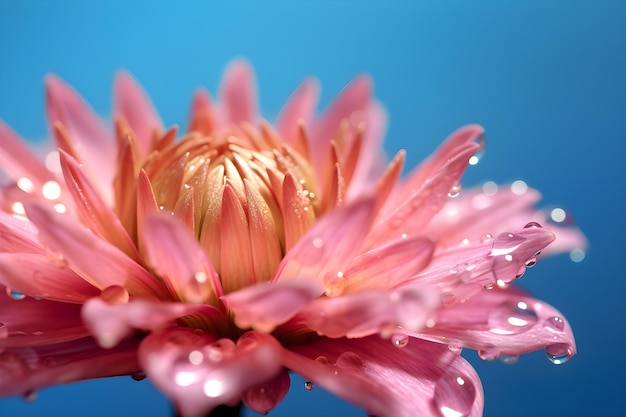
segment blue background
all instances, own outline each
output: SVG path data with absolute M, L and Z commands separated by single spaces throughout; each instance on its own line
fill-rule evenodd
M 539 352 L 523 356 L 515 366 L 481 362 L 473 351 L 465 353 L 482 375 L 486 398 L 485 416 L 615 416 L 624 414 L 626 336 L 623 263 L 625 244 L 624 113 L 626 109 L 626 1 L 523 1 L 301 2 L 184 2 L 116 2 L 22 1 L 0 0 L 0 117 L 26 138 L 41 139 L 47 136 L 43 110 L 43 76 L 54 71 L 75 86 L 100 114 L 110 116 L 110 87 L 115 70 L 126 67 L 143 83 L 167 124 L 186 123 L 192 90 L 203 84 L 214 93 L 223 68 L 233 56 L 246 56 L 256 67 L 264 115 L 272 120 L 289 94 L 303 78 L 314 73 L 323 82 L 322 106 L 352 77 L 364 71 L 374 76 L 377 95 L 391 114 L 385 149 L 391 154 L 400 148 L 408 149 L 408 166 L 413 166 L 430 153 L 447 134 L 464 123 L 477 122 L 486 127 L 487 155 L 467 172 L 464 187 L 487 180 L 508 182 L 521 178 L 544 193 L 544 204 L 566 207 L 589 237 L 592 246 L 583 263 L 575 264 L 565 255 L 542 261 L 520 281 L 529 291 L 559 308 L 571 322 L 577 337 L 579 355 L 565 365 L 554 366 Z M 168 403 L 145 382 L 135 382 L 128 377 L 44 389 L 32 405 L 19 398 L 0 399 L 0 415 L 49 416 L 171 415 Z M 309 392 L 294 378 L 292 391 L 272 416 L 366 415 L 318 389 Z

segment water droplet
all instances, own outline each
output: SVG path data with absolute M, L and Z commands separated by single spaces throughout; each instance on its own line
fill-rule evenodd
M 134 381 L 140 381 L 144 380 L 147 376 L 145 372 L 135 372 L 130 375 L 131 377 Z
M 519 359 L 519 355 L 503 355 L 499 358 L 502 363 L 508 365 L 512 365 L 517 363 Z
M 493 235 L 490 233 L 485 233 L 481 235 L 480 240 L 481 243 L 484 243 L 492 239 L 493 239 Z
M 23 399 L 24 401 L 29 403 L 33 403 L 36 401 L 38 397 L 38 393 L 34 390 L 29 390 L 23 394 Z
M 409 341 L 409 336 L 405 334 L 401 333 L 396 333 L 392 334 L 390 339 L 393 345 L 399 348 L 406 347 Z
M 512 255 L 508 254 L 506 255 L 498 256 L 494 258 L 491 265 L 491 269 L 493 274 L 497 281 L 501 281 L 505 284 L 509 283 L 520 276 L 524 274 L 523 273 L 520 275 L 520 269 L 525 267 L 524 265 L 519 263 Z
M 448 197 L 449 197 L 453 198 L 458 196 L 459 195 L 462 188 L 462 187 L 461 183 L 457 182 L 451 187 L 448 193 Z
M 540 223 L 532 221 L 532 222 L 527 223 L 524 227 L 525 228 L 542 228 L 542 225 Z
M 558 343 L 546 347 L 545 352 L 547 357 L 552 363 L 557 364 L 562 364 L 568 361 L 573 355 L 573 348 L 569 344 L 565 343 Z
M 492 346 L 486 346 L 485 348 L 478 350 L 478 355 L 480 359 L 484 361 L 491 362 L 495 361 L 500 355 L 500 353 L 496 346 L 490 345 Z
M 7 295 L 11 298 L 15 300 L 21 300 L 25 298 L 26 297 L 25 294 L 15 290 L 8 287 L 7 286 L 6 291 Z
M 533 256 L 525 261 L 525 266 L 529 268 L 530 268 L 536 265 L 537 260 L 535 259 L 537 258 Z
M 453 352 L 459 352 L 462 350 L 463 346 L 462 342 L 455 340 L 451 340 L 448 344 L 448 349 Z
M 326 356 L 319 356 L 314 360 L 317 362 L 323 365 L 329 365 L 330 363 L 330 362 Z
M 554 331 L 561 332 L 563 331 L 565 327 L 565 323 L 563 319 L 561 317 L 557 316 L 553 316 L 548 318 L 544 321 L 544 327 L 548 329 Z
M 313 383 L 310 381 L 306 381 L 304 384 L 304 386 L 307 391 L 311 391 L 315 388 Z
M 364 367 L 364 365 L 360 357 L 355 353 L 350 351 L 346 351 L 337 358 L 336 365 L 341 368 L 348 369 L 357 370 Z
M 515 276 L 515 279 L 519 279 L 520 278 L 525 274 L 526 270 L 526 266 L 524 265 L 522 265 L 519 269 Z
M 502 335 L 518 334 L 526 331 L 533 327 L 538 321 L 537 314 L 523 301 L 515 302 L 509 301 L 505 301 L 494 308 L 489 314 L 488 322 L 491 332 Z
M 499 256 L 509 254 L 517 249 L 522 243 L 526 241 L 524 237 L 511 233 L 501 233 L 493 240 L 491 255 L 494 256 Z
M 446 417 L 465 417 L 469 415 L 476 397 L 476 390 L 474 385 L 470 378 L 455 371 L 451 371 L 442 376 L 435 384 L 434 397 L 435 405 L 441 416 Z

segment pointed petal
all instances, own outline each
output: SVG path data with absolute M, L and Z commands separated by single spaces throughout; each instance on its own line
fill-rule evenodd
M 26 178 L 33 182 L 34 188 L 40 188 L 45 182 L 55 179 L 54 175 L 45 167 L 44 163 L 37 158 L 26 145 L 24 141 L 10 129 L 10 127 L 0 120 L 0 166 L 15 180 L 22 178 Z
M 188 131 L 191 132 L 196 131 L 206 136 L 210 136 L 217 127 L 217 122 L 210 96 L 208 92 L 203 89 L 199 89 L 194 95 Z
M 355 292 L 366 289 L 389 289 L 399 285 L 426 267 L 430 261 L 436 244 L 427 238 L 418 237 L 398 240 L 388 243 L 380 247 L 369 250 L 353 259 L 344 275 L 346 282 L 346 292 Z
M 561 351 L 562 358 L 551 358 L 563 363 L 576 353 L 576 347 L 571 327 L 562 314 L 551 306 L 528 295 L 518 289 L 512 287 L 507 289 L 483 290 L 463 303 L 458 303 L 448 308 L 441 309 L 434 318 L 435 325 L 425 330 L 419 337 L 446 342 L 452 340 L 460 342 L 463 346 L 490 353 L 492 360 L 499 355 L 518 355 L 547 347 L 546 353 Z
M 45 250 L 40 245 L 37 238 L 37 230 L 32 223 L 17 218 L 0 211 L 0 252 L 19 253 L 27 253 L 44 254 Z
M 161 132 L 162 128 L 162 124 L 154 107 L 140 85 L 127 72 L 121 72 L 116 75 L 114 90 L 114 96 L 115 104 L 114 113 L 123 116 L 135 133 L 142 157 L 146 157 L 152 148 L 155 131 Z
M 376 198 L 369 198 L 344 205 L 331 212 L 317 222 L 313 228 L 306 233 L 286 255 L 277 270 L 272 280 L 277 281 L 285 279 L 300 279 L 304 278 L 317 279 L 324 287 L 327 295 L 340 295 L 345 284 L 341 277 L 362 244 L 376 215 Z
M 240 401 L 244 393 L 249 389 L 274 378 L 281 370 L 281 347 L 273 337 L 252 332 L 246 334 L 239 339 L 236 344 L 229 339 L 216 340 L 207 336 L 200 336 L 188 328 L 173 328 L 158 334 L 149 335 L 142 341 L 139 352 L 140 361 L 153 384 L 172 400 L 181 415 L 185 417 L 199 417 L 207 415 L 211 410 L 220 405 L 234 405 Z
M 79 340 L 31 348 L 13 349 L 7 349 L 0 353 L 0 395 L 24 395 L 37 389 L 52 385 L 96 378 L 130 374 L 139 371 L 139 366 L 137 362 L 136 342 L 129 342 L 109 350 L 104 350 L 98 347 L 92 338 L 84 338 Z
M 95 235 L 69 217 L 52 211 L 42 205 L 32 203 L 25 208 L 30 220 L 38 227 L 40 241 L 56 256 L 61 255 L 70 267 L 94 286 L 100 289 L 115 285 L 127 288 L 132 295 L 141 295 L 167 299 L 169 295 L 163 286 L 146 270 L 114 246 Z
M 99 294 L 99 290 L 81 278 L 73 271 L 65 267 L 49 257 L 35 254 L 0 253 L 0 283 L 10 288 L 28 296 L 63 302 L 80 303 L 91 297 Z
M 20 296 L 16 297 L 13 291 L 0 286 L 0 355 L 5 348 L 32 347 L 65 342 L 87 336 L 88 332 L 80 318 L 80 305 L 57 302 Z M 0 364 L 0 375 L 2 375 L 2 368 Z M 12 298 L 7 293 L 14 294 Z M 4 380 L 0 376 L 0 381 Z
M 453 415 L 475 417 L 481 417 L 484 397 L 479 377 L 470 365 L 456 353 L 451 352 L 447 347 L 417 339 L 411 339 L 405 347 L 399 348 L 377 336 L 360 339 L 320 339 L 294 348 L 294 352 L 285 352 L 283 362 L 286 367 L 334 394 L 365 409 L 368 414 L 383 417 L 401 417 Z
M 96 188 L 92 183 L 76 160 L 61 150 L 60 155 L 61 165 L 66 184 L 74 200 L 77 209 L 82 219 L 90 229 L 135 259 L 139 258 L 138 252 L 132 240 L 124 228 L 121 222 L 112 209 L 108 207 Z
M 306 126 L 314 114 L 319 95 L 319 83 L 314 79 L 307 79 L 299 85 L 289 98 L 283 107 L 276 121 L 276 126 L 283 141 L 290 145 L 294 144 L 299 133 L 299 125 L 302 121 Z
M 304 309 L 301 314 L 307 322 L 309 328 L 316 331 L 321 335 L 333 338 L 343 337 L 357 338 L 379 333 L 387 337 L 399 326 L 408 331 L 416 331 L 422 328 L 433 311 L 440 303 L 439 291 L 432 287 L 415 285 L 403 287 L 394 291 L 368 290 L 349 295 L 331 298 L 325 297 L 316 300 Z
M 221 114 L 221 126 L 226 127 L 238 124 L 245 121 L 253 123 L 257 120 L 257 111 L 256 85 L 253 72 L 250 65 L 246 61 L 240 60 L 236 60 L 231 63 L 226 70 L 223 77 L 218 95 Z
M 221 317 L 222 313 L 214 307 L 200 304 L 191 304 L 164 302 L 136 299 L 131 300 L 127 303 L 111 304 L 99 297 L 88 300 L 84 305 L 82 311 L 82 317 L 86 325 L 93 336 L 103 348 L 110 348 L 117 345 L 121 340 L 130 335 L 134 330 L 159 331 L 172 325 L 176 319 L 189 315 L 198 313 L 208 318 Z
M 146 260 L 152 267 L 166 282 L 171 291 L 183 300 L 196 303 L 206 303 L 218 306 L 217 298 L 223 294 L 219 278 L 212 264 L 189 230 L 177 218 L 163 214 L 154 214 L 147 217 L 142 227 L 145 248 Z
M 304 306 L 324 292 L 317 282 L 301 280 L 292 280 L 270 283 L 258 284 L 229 294 L 222 298 L 228 308 L 233 312 L 235 322 L 240 329 L 252 328 L 260 332 L 269 333 L 278 325 L 290 319 Z
M 534 260 L 536 253 L 542 250 L 554 240 L 554 235 L 545 229 L 537 227 L 532 227 L 504 233 L 492 238 L 478 242 L 464 244 L 435 253 L 429 266 L 413 277 L 411 281 L 436 285 L 444 294 L 444 302 L 448 305 L 465 300 L 485 287 L 506 286 L 524 273 L 528 261 Z
M 67 134 L 78 160 L 88 168 L 92 179 L 97 183 L 100 191 L 109 205 L 112 201 L 113 196 L 112 183 L 114 174 L 116 150 L 115 145 L 109 133 L 101 121 L 81 97 L 70 87 L 60 79 L 54 76 L 47 76 L 46 81 L 46 95 L 47 103 L 46 107 L 49 124 L 52 128 L 57 122 L 61 123 Z

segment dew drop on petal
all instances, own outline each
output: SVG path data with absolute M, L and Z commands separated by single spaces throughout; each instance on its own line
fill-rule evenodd
M 314 388 L 314 384 L 310 381 L 306 381 L 304 384 L 305 389 L 308 391 L 312 391 Z
M 364 365 L 360 357 L 355 353 L 350 351 L 346 351 L 340 355 L 337 359 L 336 364 L 339 368 L 357 370 L 364 367 Z
M 462 350 L 463 346 L 462 342 L 455 340 L 453 340 L 448 343 L 448 349 L 452 352 L 459 352 Z
M 527 223 L 524 227 L 525 228 L 540 228 L 542 227 L 540 223 L 532 221 L 532 222 Z
M 490 345 L 492 346 L 486 346 L 485 348 L 478 350 L 478 355 L 481 360 L 488 362 L 492 362 L 496 360 L 500 356 L 500 352 L 496 346 Z
M 526 331 L 533 327 L 538 321 L 537 314 L 523 301 L 516 302 L 506 301 L 497 306 L 489 313 L 488 322 L 491 332 L 502 335 L 518 334 Z
M 519 355 L 503 355 L 499 357 L 501 363 L 508 365 L 512 365 L 517 363 L 519 359 Z
M 489 233 L 483 233 L 480 238 L 480 242 L 483 243 L 490 241 L 492 238 L 493 240 L 493 235 Z
M 409 336 L 405 334 L 401 333 L 395 333 L 393 334 L 392 334 L 390 339 L 393 345 L 399 348 L 403 348 L 404 347 L 409 343 Z
M 435 406 L 442 417 L 466 417 L 471 413 L 473 404 L 476 397 L 476 388 L 470 379 L 457 371 L 451 371 L 442 376 L 435 384 L 434 397 Z
M 329 365 L 330 363 L 330 362 L 326 356 L 319 356 L 314 360 L 317 362 L 323 365 Z
M 453 198 L 458 196 L 459 195 L 462 188 L 462 187 L 461 183 L 457 182 L 451 187 L 448 193 L 448 197 L 449 197 Z
M 38 395 L 37 391 L 33 390 L 28 390 L 30 391 L 25 392 L 22 397 L 24 401 L 29 403 L 33 403 L 37 400 L 38 396 Z
M 21 300 L 25 298 L 25 294 L 15 290 L 8 287 L 7 286 L 6 291 L 7 295 L 11 298 L 15 300 Z
M 532 256 L 532 257 L 526 260 L 525 262 L 525 266 L 529 268 L 530 268 L 536 265 L 537 259 L 536 261 L 536 257 Z
M 131 377 L 134 381 L 140 381 L 144 380 L 147 376 L 145 372 L 135 372 L 130 375 Z
M 573 355 L 573 349 L 569 344 L 565 343 L 558 343 L 546 347 L 545 352 L 547 357 L 552 363 L 557 364 L 562 364 L 568 361 Z
M 544 327 L 552 331 L 561 332 L 563 331 L 565 327 L 565 323 L 563 319 L 561 317 L 557 316 L 553 316 L 548 318 L 544 321 Z

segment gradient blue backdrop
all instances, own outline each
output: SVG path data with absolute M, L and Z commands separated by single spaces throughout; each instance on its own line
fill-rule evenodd
M 566 365 L 552 366 L 540 352 L 523 356 L 515 366 L 480 362 L 473 351 L 466 353 L 483 378 L 486 399 L 485 416 L 619 416 L 624 412 L 625 376 L 624 348 L 626 344 L 623 261 L 626 238 L 624 192 L 624 113 L 626 109 L 626 1 L 519 1 L 303 2 L 197 2 L 116 2 L 22 1 L 0 0 L 0 116 L 26 138 L 41 139 L 47 135 L 43 112 L 43 76 L 54 71 L 75 86 L 101 115 L 110 116 L 112 75 L 119 68 L 129 69 L 147 88 L 166 124 L 185 124 L 192 92 L 200 84 L 214 92 L 224 66 L 233 56 L 246 56 L 256 67 L 264 116 L 273 118 L 288 95 L 304 77 L 314 73 L 323 83 L 322 106 L 354 75 L 365 71 L 374 77 L 377 94 L 391 115 L 385 149 L 390 153 L 406 147 L 409 167 L 418 163 L 450 132 L 464 123 L 477 122 L 486 126 L 487 152 L 480 164 L 469 169 L 464 181 L 465 187 L 488 179 L 506 183 L 521 178 L 544 193 L 544 204 L 566 206 L 593 244 L 584 261 L 575 265 L 566 255 L 543 261 L 520 281 L 525 288 L 561 309 L 576 331 L 579 354 Z M 136 383 L 128 377 L 43 389 L 33 405 L 18 398 L 0 400 L 0 416 L 83 416 L 171 415 L 168 404 L 146 381 Z M 297 379 L 287 398 L 271 416 L 366 415 L 317 389 L 308 393 Z

